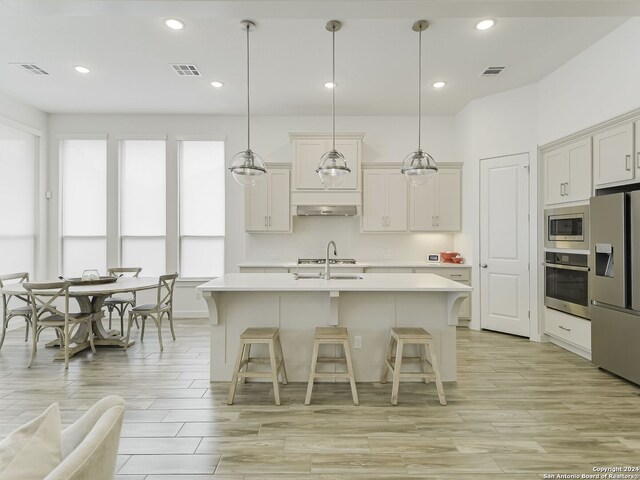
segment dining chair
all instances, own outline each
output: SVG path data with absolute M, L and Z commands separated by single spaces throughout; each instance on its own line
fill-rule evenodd
M 32 311 L 32 338 L 33 342 L 31 355 L 28 365 L 30 369 L 35 358 L 37 347 L 37 342 L 43 330 L 47 328 L 54 328 L 61 343 L 60 348 L 64 350 L 65 368 L 68 369 L 69 359 L 69 347 L 72 338 L 80 326 L 86 324 L 89 332 L 88 338 L 92 352 L 96 352 L 93 339 L 92 314 L 84 312 L 76 313 L 69 313 L 69 282 L 40 282 L 36 283 L 24 282 L 24 288 L 28 293 Z M 62 310 L 56 306 L 61 301 L 63 305 Z
M 0 348 L 2 348 L 10 320 L 15 317 L 22 317 L 25 321 L 26 326 L 25 339 L 25 343 L 28 339 L 32 309 L 27 297 L 22 295 L 16 295 L 2 294 L 2 313 L 3 317 L 2 326 L 2 332 L 0 340 Z M 29 281 L 29 274 L 25 272 L 0 275 L 0 288 L 3 288 L 4 282 L 23 283 Z M 13 307 L 9 305 L 12 299 L 16 299 L 20 300 L 20 304 Z M 13 303 L 16 304 L 15 300 Z
M 104 305 L 107 309 L 109 314 L 109 329 L 112 329 L 112 314 L 115 309 L 120 318 L 121 327 L 120 331 L 122 335 L 124 331 L 124 317 L 127 307 L 132 308 L 136 306 L 137 297 L 135 292 L 112 295 L 104 301 Z M 129 275 L 133 277 L 138 277 L 142 269 L 138 267 L 114 267 L 108 269 L 108 275 L 110 276 L 117 277 L 125 275 Z M 136 319 L 136 326 L 138 326 Z
M 168 319 L 173 340 L 177 339 L 176 338 L 173 325 L 173 292 L 178 273 L 160 276 L 157 291 L 157 300 L 155 304 L 147 304 L 136 306 L 129 311 L 129 318 L 126 341 L 124 349 L 126 350 L 129 343 L 131 328 L 132 324 L 137 317 L 140 317 L 142 322 L 140 339 L 142 342 L 144 335 L 146 318 L 151 317 L 155 322 L 158 332 L 158 337 L 161 351 L 163 350 L 162 333 L 161 329 L 163 316 L 166 315 Z

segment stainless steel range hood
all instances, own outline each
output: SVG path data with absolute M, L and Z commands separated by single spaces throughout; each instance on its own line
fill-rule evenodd
M 298 205 L 296 211 L 296 215 L 301 216 L 353 216 L 357 215 L 357 207 L 353 205 Z

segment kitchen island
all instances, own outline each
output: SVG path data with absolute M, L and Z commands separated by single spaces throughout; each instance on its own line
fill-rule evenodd
M 378 381 L 386 351 L 390 327 L 423 327 L 433 335 L 443 381 L 456 381 L 456 329 L 459 307 L 472 287 L 432 274 L 383 273 L 350 275 L 338 274 L 329 280 L 317 277 L 296 279 L 291 273 L 235 273 L 225 275 L 197 287 L 209 309 L 211 344 L 211 381 L 230 381 L 241 334 L 248 327 L 279 327 L 289 381 L 308 381 L 315 326 L 343 325 L 349 329 L 354 367 L 357 381 Z

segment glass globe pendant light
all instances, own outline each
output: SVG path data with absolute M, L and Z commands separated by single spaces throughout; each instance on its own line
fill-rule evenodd
M 426 20 L 421 20 L 413 23 L 412 30 L 419 33 L 419 72 L 418 117 L 418 149 L 408 155 L 403 161 L 401 171 L 409 183 L 413 185 L 425 185 L 429 180 L 434 178 L 438 170 L 436 163 L 432 156 L 421 149 L 421 102 L 422 80 L 422 32 L 428 28 L 429 24 Z
M 333 60 L 332 67 L 333 71 L 332 76 L 332 83 L 334 86 L 332 89 L 332 149 L 322 156 L 319 166 L 316 170 L 325 187 L 336 187 L 343 183 L 347 176 L 351 171 L 348 167 L 344 156 L 335 149 L 335 86 L 335 32 L 340 30 L 342 26 L 341 21 L 333 20 L 326 23 L 326 29 L 332 33 L 332 56 Z
M 239 185 L 248 186 L 255 185 L 259 178 L 266 174 L 266 169 L 265 164 L 261 157 L 253 152 L 250 147 L 250 74 L 249 51 L 249 32 L 255 29 L 255 23 L 249 20 L 245 20 L 241 22 L 241 28 L 246 31 L 247 69 L 247 149 L 236 154 L 231 160 L 229 167 L 233 177 Z

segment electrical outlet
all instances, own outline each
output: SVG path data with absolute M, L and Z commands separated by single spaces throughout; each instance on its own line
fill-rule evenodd
M 200 290 L 196 290 L 196 300 L 202 300 L 202 292 Z
M 362 347 L 362 336 L 355 336 L 354 339 L 354 349 L 361 349 Z

